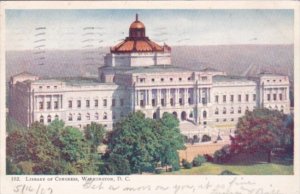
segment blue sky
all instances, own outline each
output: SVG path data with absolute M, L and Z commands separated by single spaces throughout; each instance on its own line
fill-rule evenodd
M 195 10 L 124 10 L 114 9 L 106 10 L 97 10 L 6 10 L 6 46 L 8 50 L 17 50 L 38 48 L 51 49 L 70 49 L 93 48 L 115 45 L 127 36 L 129 26 L 135 18 L 135 14 L 139 13 L 139 19 L 146 25 L 146 34 L 153 40 L 161 44 L 165 42 L 170 45 L 215 45 L 238 44 L 293 44 L 293 10 L 203 10 L 199 9 Z

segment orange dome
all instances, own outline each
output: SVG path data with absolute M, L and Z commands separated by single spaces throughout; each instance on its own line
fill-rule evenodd
M 134 21 L 130 26 L 130 29 L 140 29 L 145 28 L 144 24 L 141 22 L 137 20 L 138 21 Z

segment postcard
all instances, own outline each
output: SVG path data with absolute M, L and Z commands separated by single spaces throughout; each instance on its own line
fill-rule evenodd
M 300 18 L 298 1 L 233 2 L 179 1 L 157 1 L 63 2 L 1 2 L 1 133 L 1 193 L 10 194 L 112 193 L 166 193 L 179 194 L 194 193 L 227 194 L 295 194 L 300 192 L 299 145 L 298 114 L 299 100 L 299 30 Z

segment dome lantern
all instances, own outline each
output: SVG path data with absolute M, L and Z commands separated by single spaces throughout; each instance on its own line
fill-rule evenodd
M 145 37 L 145 27 L 143 23 L 138 20 L 138 14 L 136 14 L 136 20 L 130 25 L 129 32 L 129 37 L 132 38 L 141 38 Z

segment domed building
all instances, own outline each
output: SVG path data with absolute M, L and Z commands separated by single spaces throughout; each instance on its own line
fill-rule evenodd
M 55 119 L 61 119 L 68 125 L 82 128 L 92 122 L 102 123 L 110 131 L 116 122 L 131 112 L 142 111 L 148 118 L 159 119 L 165 112 L 172 113 L 180 122 L 180 131 L 189 138 L 198 139 L 207 134 L 215 138 L 220 134 L 224 140 L 234 128 L 239 118 L 248 110 L 250 111 L 257 107 L 265 107 L 278 110 L 286 113 L 290 113 L 289 86 L 289 80 L 287 76 L 267 74 L 260 74 L 253 78 L 229 76 L 224 72 L 209 68 L 197 71 L 175 66 L 171 63 L 171 48 L 167 44 L 159 45 L 146 36 L 146 26 L 136 17 L 129 27 L 129 35 L 120 43 L 110 48 L 110 52 L 104 58 L 106 64 L 98 69 L 99 79 L 79 78 L 46 79 L 26 73 L 19 74 L 11 77 L 10 86 L 10 96 L 9 115 L 27 128 L 36 120 L 47 125 Z

